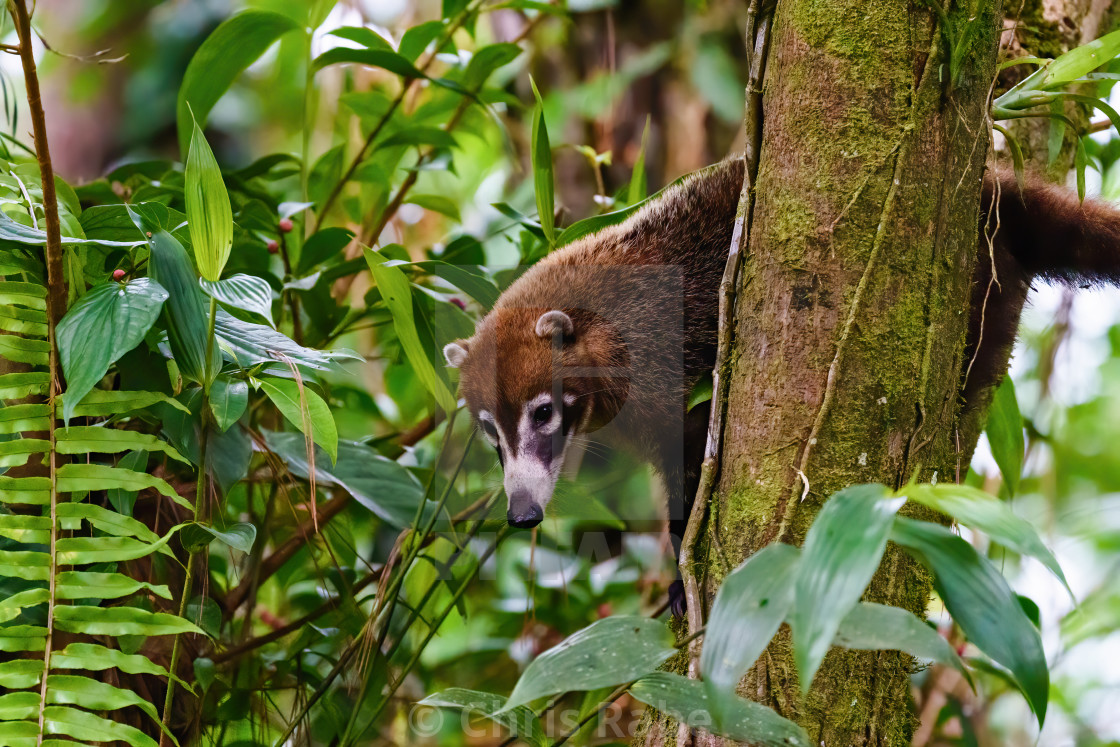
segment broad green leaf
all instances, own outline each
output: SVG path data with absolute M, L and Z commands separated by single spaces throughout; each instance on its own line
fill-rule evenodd
M 376 49 L 393 52 L 393 46 L 385 39 L 372 29 L 360 26 L 356 27 L 340 27 L 329 32 L 330 35 L 356 42 L 370 49 Z
M 834 645 L 861 650 L 896 650 L 905 652 L 919 659 L 935 661 L 955 668 L 967 677 L 963 664 L 952 645 L 933 628 L 907 610 L 875 603 L 861 602 L 854 607 L 841 623 Z
M 140 490 L 151 488 L 186 508 L 194 510 L 191 504 L 162 479 L 146 474 L 99 464 L 82 464 L 72 463 L 63 465 L 58 469 L 58 490 L 62 492 L 80 492 L 113 489 Z
M 802 728 L 764 705 L 739 697 L 732 691 L 718 691 L 717 696 L 722 702 L 714 709 L 713 697 L 701 682 L 666 672 L 655 672 L 640 679 L 629 690 L 632 697 L 695 728 L 704 729 L 719 735 L 761 747 L 812 747 L 812 743 Z M 713 716 L 715 710 L 727 715 L 717 725 Z
M 36 505 L 48 505 L 50 500 L 50 479 L 45 477 L 32 477 L 16 478 L 0 475 L 0 503 Z
M 73 669 L 97 671 L 114 668 L 128 674 L 147 674 L 166 677 L 168 673 L 165 668 L 154 663 L 144 656 L 136 654 L 129 654 L 97 644 L 87 643 L 71 643 L 61 651 L 52 654 L 51 663 L 53 669 Z
M 398 49 L 399 53 L 411 63 L 415 63 L 420 54 L 445 30 L 446 26 L 442 21 L 434 20 L 412 26 L 403 34 Z
M 323 448 L 331 458 L 331 463 L 336 463 L 338 454 L 338 437 L 334 418 L 326 402 L 306 385 L 302 386 L 292 379 L 264 379 L 260 381 L 261 387 L 287 420 L 315 443 Z
M 246 554 L 250 554 L 257 535 L 256 527 L 248 523 L 240 523 L 234 524 L 222 530 L 199 523 L 195 523 L 187 526 L 196 528 L 205 532 L 229 547 L 239 552 Z
M 303 347 L 281 333 L 267 326 L 241 321 L 219 308 L 216 321 L 216 333 L 219 345 L 228 358 L 242 368 L 248 368 L 260 364 L 284 365 L 277 363 L 286 357 L 299 367 L 312 370 L 328 370 L 335 367 L 334 360 L 345 358 L 354 358 L 353 354 L 338 350 L 324 351 Z
M 439 128 L 420 126 L 412 126 L 394 133 L 377 144 L 379 148 L 391 148 L 397 146 L 414 146 L 429 145 L 441 148 L 452 148 L 457 144 L 453 136 L 448 132 Z
M 1039 634 L 1024 612 L 1006 581 L 988 559 L 981 557 L 970 544 L 946 528 L 935 524 L 900 518 L 896 519 L 891 539 L 909 550 L 933 572 L 935 587 L 953 618 L 972 642 L 996 662 L 1008 668 L 1025 695 L 1041 726 L 1046 714 L 1049 690 L 1049 673 Z
M 843 619 L 858 602 L 879 564 L 897 511 L 905 501 L 900 498 L 890 498 L 888 489 L 881 485 L 868 484 L 849 487 L 831 496 L 813 522 L 807 534 L 795 585 L 796 598 L 789 620 L 793 636 L 794 656 L 799 672 L 802 691 L 807 692 L 815 674 L 830 646 Z
M 46 627 L 27 625 L 14 625 L 0 628 L 0 652 L 40 652 L 44 650 L 46 639 Z
M 246 410 L 248 403 L 248 383 L 241 379 L 235 379 L 224 374 L 218 376 L 212 384 L 210 392 L 209 403 L 211 412 L 218 430 L 223 432 L 240 419 Z
M 950 516 L 971 529 L 979 530 L 996 542 L 1017 552 L 1037 559 L 1060 580 L 1072 596 L 1071 591 L 1059 563 L 1042 541 L 1034 527 L 1026 520 L 1014 514 L 1008 505 L 983 491 L 969 486 L 948 483 L 934 486 L 926 484 L 907 486 L 897 493 Z
M 184 412 L 189 412 L 183 404 L 161 392 L 151 391 L 111 391 L 94 389 L 88 393 L 73 409 L 74 416 L 105 417 L 126 414 L 158 404 L 164 404 Z M 66 394 L 58 408 L 59 416 L 65 406 Z
M 45 372 L 19 372 L 0 375 L 0 400 L 19 399 L 38 394 L 42 395 L 47 393 L 50 378 L 49 373 Z
M 50 577 L 49 556 L 43 552 L 20 551 L 0 551 L 0 575 L 34 581 L 45 581 Z
M 793 605 L 794 589 L 801 553 L 793 546 L 777 543 L 763 548 L 749 558 L 725 578 L 717 593 L 706 628 L 700 662 L 705 685 L 709 690 L 733 692 L 741 679 L 768 645 Z M 728 714 L 715 713 L 722 724 Z
M 76 605 L 60 605 L 55 607 L 55 623 L 58 628 L 67 632 L 113 636 L 130 635 L 153 636 L 187 633 L 204 634 L 202 630 L 186 619 L 172 614 L 148 611 L 131 607 L 100 607 Z
M 59 503 L 55 511 L 63 530 L 77 531 L 82 529 L 82 521 L 86 521 L 95 528 L 109 535 L 119 537 L 135 537 L 146 542 L 158 542 L 161 538 L 143 523 L 131 517 L 120 514 L 112 510 L 91 503 Z
M 488 719 L 507 729 L 521 740 L 531 745 L 548 745 L 552 742 L 547 738 L 535 713 L 526 706 L 520 706 L 506 711 L 506 698 L 496 694 L 459 688 L 450 688 L 429 696 L 417 704 L 439 708 L 446 708 L 458 710 Z
M 13 720 L 34 718 L 38 713 L 38 693 L 30 692 L 21 692 L 0 695 L 0 720 Z
M 53 705 L 46 707 L 43 712 L 45 733 L 70 736 L 75 739 L 96 742 L 122 741 L 134 747 L 158 747 L 157 743 L 141 731 L 134 727 L 70 707 Z
M 43 286 L 34 283 L 15 281 L 0 281 L 0 303 L 14 305 L 41 311 L 46 310 L 45 291 Z
M 424 501 L 424 489 L 411 472 L 396 462 L 378 454 L 370 446 L 340 439 L 338 461 L 331 468 L 325 454 L 317 452 L 315 462 L 316 481 L 320 485 L 336 485 L 344 489 L 357 501 L 384 521 L 399 530 L 409 527 L 416 515 L 418 506 Z M 264 435 L 268 447 L 284 461 L 291 472 L 300 478 L 308 479 L 310 473 L 304 436 L 298 433 L 265 431 Z M 425 519 L 431 516 L 426 510 Z
M 59 562 L 66 565 L 80 565 L 93 563 L 122 562 L 148 556 L 166 547 L 169 536 L 154 542 L 148 542 L 125 536 L 100 536 L 98 537 L 65 537 L 58 540 L 56 545 Z
M 59 705 L 77 705 L 87 709 L 96 710 L 113 711 L 133 706 L 137 707 L 158 722 L 159 717 L 153 704 L 131 691 L 119 688 L 90 678 L 71 675 L 49 674 L 47 678 L 47 703 Z
M 215 282 L 200 279 L 200 285 L 207 294 L 222 303 L 263 317 L 270 325 L 274 326 L 272 318 L 272 291 L 267 281 L 258 277 L 240 273 Z
M 49 602 L 49 589 L 42 587 L 18 592 L 0 601 L 0 623 L 5 623 L 19 616 L 24 608 L 37 606 Z
M 240 73 L 256 60 L 281 36 L 290 31 L 299 30 L 299 25 L 289 17 L 272 11 L 250 9 L 232 16 L 211 33 L 195 53 L 185 71 L 177 100 L 176 113 L 180 152 L 187 154 L 192 130 L 192 113 L 204 126 L 210 111 Z
M 1014 496 L 1018 489 L 1025 449 L 1023 430 L 1023 420 L 1017 401 L 1013 382 L 1011 376 L 1005 376 L 1003 381 L 996 390 L 989 410 L 986 431 L 993 456 L 1002 474 L 1010 495 Z
M 48 404 L 21 404 L 19 405 L 10 405 L 0 408 L 0 434 L 13 435 L 18 435 L 24 432 L 45 431 L 49 428 L 48 413 Z
M 56 594 L 59 599 L 79 600 L 84 599 L 114 599 L 131 595 L 140 591 L 148 591 L 162 598 L 170 600 L 172 596 L 167 586 L 153 584 L 136 580 L 119 573 L 107 573 L 80 571 L 63 571 L 58 574 L 56 581 Z
M 40 684 L 43 671 L 43 660 L 39 659 L 17 659 L 0 663 L 0 690 L 14 690 L 30 688 Z
M 203 279 L 213 283 L 218 281 L 228 260 L 232 245 L 233 227 L 232 210 L 228 194 L 216 159 L 198 123 L 194 121 L 191 140 L 184 175 L 184 195 L 191 242 L 197 268 Z
M 16 334 L 43 338 L 47 337 L 47 320 L 45 312 L 39 310 L 16 306 L 0 306 L 0 330 Z
M 44 340 L 34 339 L 5 334 L 0 334 L 0 358 L 19 363 L 46 367 L 49 363 L 50 344 Z
M 12 467 L 25 465 L 32 454 L 46 454 L 50 449 L 50 441 L 43 439 L 19 438 L 9 441 L 0 441 L 0 467 Z
M 106 491 L 107 499 L 115 511 L 123 515 L 132 516 L 138 491 L 127 490 L 119 488 L 114 488 Z M 137 472 L 147 472 L 148 455 L 147 451 L 133 451 L 121 458 L 117 463 L 117 467 Z
M 49 543 L 51 521 L 49 516 L 31 516 L 14 514 L 0 513 L 0 537 L 4 537 L 20 543 L 29 544 L 45 544 Z
M 496 285 L 473 266 L 453 264 L 438 260 L 428 260 L 416 262 L 408 262 L 392 260 L 383 263 L 388 267 L 412 265 L 446 281 L 471 297 L 488 310 L 492 308 L 500 294 Z
M 57 431 L 57 451 L 64 454 L 117 453 L 136 450 L 161 452 L 180 462 L 187 463 L 187 459 L 171 445 L 153 435 L 137 431 L 126 430 L 97 426 L 71 426 Z
M 153 279 L 168 291 L 169 297 L 164 305 L 163 314 L 167 327 L 169 343 L 177 365 L 184 377 L 200 383 L 212 381 L 221 368 L 221 358 L 216 349 L 212 350 L 209 368 L 205 365 L 208 335 L 208 312 L 204 294 L 198 285 L 197 278 L 186 251 L 179 241 L 162 229 L 151 230 L 149 271 Z M 134 219 L 143 231 L 146 224 L 137 214 L 132 213 Z
M 557 246 L 557 238 L 554 225 L 554 183 L 551 147 L 544 117 L 543 103 L 534 82 L 530 78 L 536 102 L 532 115 L 531 138 L 531 156 L 538 218 L 550 248 Z
M 364 254 L 382 298 L 392 316 L 395 330 L 408 360 L 420 381 L 435 398 L 438 405 L 448 413 L 456 409 L 456 401 L 444 382 L 436 373 L 434 367 L 421 342 L 413 313 L 411 289 L 408 279 L 399 267 L 386 266 L 386 257 L 366 247 Z
M 639 616 L 612 616 L 597 621 L 577 632 L 536 658 L 524 671 L 503 709 L 507 711 L 541 697 L 567 691 L 580 691 L 618 685 L 635 680 L 654 671 L 675 652 L 670 631 L 663 622 Z
M 0 212 L 0 240 L 40 246 L 46 243 L 46 232 L 17 222 L 4 212 Z M 143 244 L 143 240 L 120 241 L 96 239 L 88 239 L 80 237 L 63 235 L 60 241 L 65 245 L 93 245 L 109 247 L 131 247 Z M 0 301 L 4 295 L 0 292 Z

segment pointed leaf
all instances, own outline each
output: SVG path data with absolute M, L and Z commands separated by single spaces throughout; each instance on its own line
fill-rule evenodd
M 862 650 L 896 650 L 905 652 L 919 659 L 935 661 L 955 668 L 967 677 L 962 661 L 948 641 L 929 625 L 907 610 L 896 607 L 861 601 L 842 621 L 833 645 Z
M 211 33 L 195 53 L 186 69 L 178 95 L 176 110 L 177 126 L 181 153 L 187 153 L 193 127 L 191 112 L 204 126 L 211 109 L 228 89 L 236 77 L 258 58 L 282 35 L 300 28 L 297 23 L 287 16 L 271 11 L 250 9 L 232 16 Z
M 215 282 L 200 279 L 200 285 L 207 294 L 222 303 L 260 316 L 267 320 L 269 324 L 274 326 L 272 318 L 272 288 L 264 279 L 254 276 L 240 273 Z
M 768 707 L 739 697 L 732 692 L 718 691 L 716 697 L 723 701 L 713 710 L 713 695 L 706 690 L 701 682 L 666 672 L 656 672 L 642 678 L 631 687 L 629 691 L 632 697 L 693 727 L 707 730 L 715 734 L 761 747 L 812 747 L 812 743 L 802 728 L 793 722 L 784 718 Z M 717 725 L 713 715 L 715 709 L 728 715 Z
M 331 463 L 336 463 L 338 454 L 338 439 L 336 426 L 330 409 L 320 396 L 306 386 L 301 386 L 293 380 L 281 379 L 265 379 L 260 382 L 262 388 L 270 399 L 289 422 L 326 451 L 331 458 Z
M 191 504 L 162 479 L 146 474 L 99 464 L 82 464 L 72 463 L 63 465 L 58 471 L 58 490 L 62 492 L 81 492 L 112 489 L 140 490 L 151 488 L 186 508 L 192 509 Z
M 93 742 L 122 741 L 134 747 L 158 747 L 156 742 L 138 729 L 129 725 L 104 718 L 88 712 L 65 706 L 48 706 L 43 711 L 45 733 L 70 736 L 76 739 Z
M 544 732 L 534 711 L 526 706 L 520 706 L 506 711 L 506 698 L 496 694 L 459 688 L 449 688 L 419 701 L 419 705 L 460 710 L 472 715 L 482 716 L 506 728 L 515 736 L 531 745 L 538 745 L 542 746 L 552 744 Z
M 830 647 L 842 620 L 857 603 L 870 581 L 881 560 L 895 515 L 905 499 L 888 498 L 890 491 L 882 485 L 869 484 L 850 487 L 833 494 L 813 522 L 806 537 L 795 587 L 796 599 L 789 620 L 793 635 L 794 656 L 799 672 L 802 691 L 806 693 L 820 664 Z
M 129 607 L 100 607 L 76 605 L 60 605 L 55 607 L 55 625 L 64 631 L 92 635 L 108 635 L 112 636 L 129 635 L 154 636 L 186 633 L 205 634 L 202 630 L 186 619 L 172 614 L 155 612 Z
M 218 376 L 211 386 L 209 402 L 211 412 L 218 430 L 223 432 L 240 419 L 246 410 L 248 403 L 248 383 L 241 379 L 235 379 L 224 374 Z
M 998 465 L 1010 495 L 1014 496 L 1018 489 L 1025 449 L 1023 430 L 1023 420 L 1018 404 L 1013 381 L 1010 376 L 1005 376 L 1003 381 L 994 393 L 992 404 L 989 410 L 986 430 L 993 457 Z
M 137 431 L 125 430 L 99 426 L 71 426 L 57 431 L 57 451 L 64 454 L 113 453 L 136 450 L 161 452 L 180 462 L 187 463 L 187 459 L 168 443 L 152 435 Z
M 971 545 L 944 526 L 901 518 L 896 519 L 891 539 L 909 550 L 933 572 L 935 587 L 954 619 L 972 642 L 995 661 L 1009 669 L 1042 726 L 1047 708 L 1049 688 L 1049 673 L 1039 634 L 1024 612 L 1006 581 L 991 562 L 979 555 Z
M 203 279 L 212 282 L 218 281 L 229 257 L 232 245 L 233 226 L 230 200 L 216 159 L 200 127 L 194 121 L 191 141 L 184 174 L 184 195 L 190 235 L 197 268 Z
M 535 84 L 531 79 L 536 104 L 532 116 L 531 139 L 531 154 L 538 218 L 550 248 L 556 246 L 557 240 L 554 224 L 554 180 L 551 148 L 543 111 L 543 103 Z
M 794 546 L 779 543 L 766 546 L 752 556 L 725 578 L 717 593 L 706 628 L 700 663 L 705 684 L 709 690 L 733 692 L 741 679 L 765 649 L 792 607 L 794 599 L 794 586 L 801 554 Z M 722 723 L 727 714 L 716 713 Z
M 628 616 L 613 616 L 599 620 L 574 634 L 536 658 L 524 671 L 503 710 L 507 711 L 541 697 L 567 691 L 582 691 L 618 685 L 635 680 L 654 671 L 675 652 L 670 632 L 664 623 L 646 617 Z
M 897 493 L 950 516 L 969 528 L 983 532 L 994 541 L 1019 553 L 1037 559 L 1064 585 L 1072 598 L 1072 593 L 1058 561 L 1045 545 L 1031 523 L 1013 513 L 1009 505 L 980 490 L 966 485 L 948 484 L 931 485 L 924 484 L 908 486 Z

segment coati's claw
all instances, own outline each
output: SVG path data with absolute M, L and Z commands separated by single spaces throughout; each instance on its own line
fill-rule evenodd
M 679 579 L 672 582 L 668 588 L 669 609 L 673 617 L 684 617 L 687 608 L 687 604 L 682 580 Z

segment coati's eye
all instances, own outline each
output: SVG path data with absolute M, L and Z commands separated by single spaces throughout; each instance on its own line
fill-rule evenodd
M 498 433 L 494 423 L 488 420 L 481 420 L 481 426 L 487 437 L 495 443 L 499 441 Z
M 546 424 L 551 420 L 553 412 L 552 404 L 546 403 L 537 407 L 533 414 L 533 422 L 535 427 L 540 427 Z

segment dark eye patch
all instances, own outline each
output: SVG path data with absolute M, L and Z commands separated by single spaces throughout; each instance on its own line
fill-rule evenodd
M 493 440 L 496 441 L 500 441 L 500 439 L 495 424 L 487 420 L 480 421 L 481 427 L 485 434 Z
M 533 414 L 533 423 L 535 427 L 541 427 L 547 424 L 551 420 L 553 412 L 553 407 L 551 403 L 546 403 L 537 407 Z

